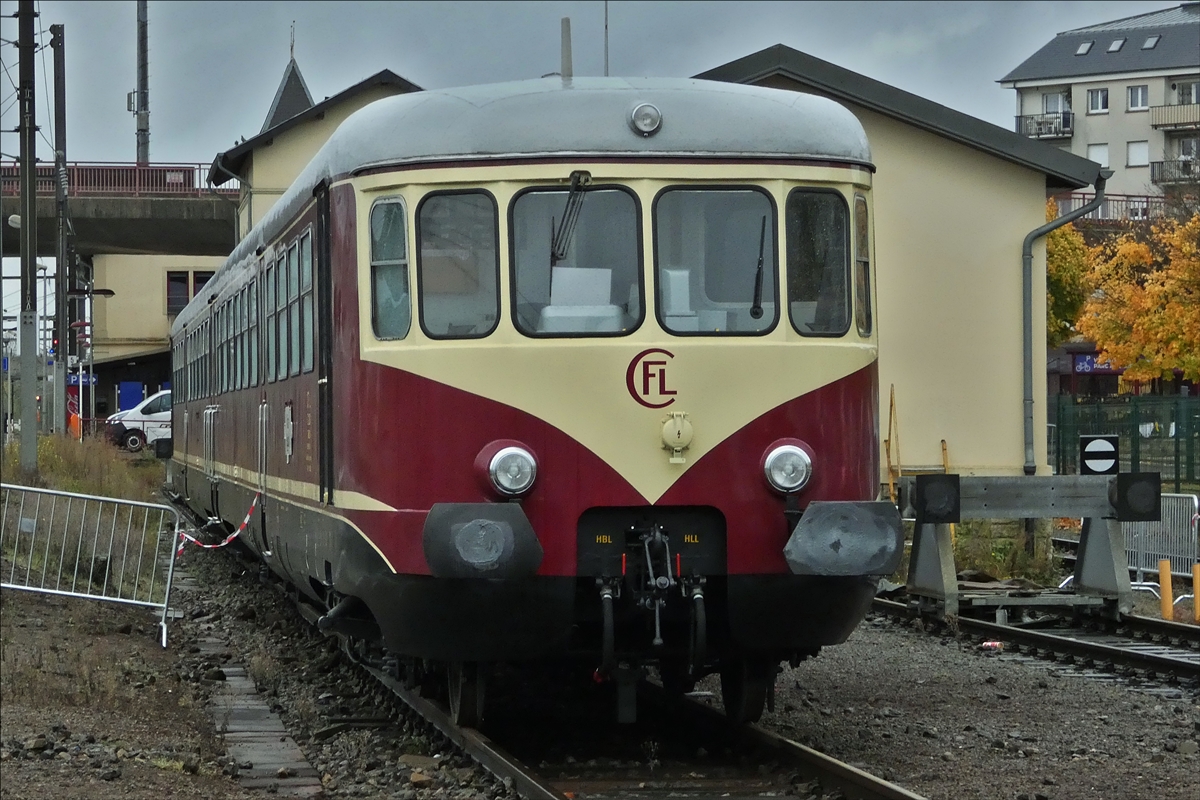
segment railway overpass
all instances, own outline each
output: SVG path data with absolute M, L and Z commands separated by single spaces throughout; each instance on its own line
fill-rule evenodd
M 74 163 L 67 166 L 69 214 L 75 235 L 75 250 L 80 256 L 109 255 L 137 255 L 226 256 L 237 242 L 238 187 L 213 189 L 206 186 L 204 180 L 209 164 Z M 53 257 L 56 252 L 55 185 L 53 165 L 37 166 L 37 255 Z M 11 215 L 20 215 L 20 171 L 17 162 L 0 163 L 0 211 L 5 224 L 0 224 L 3 257 L 20 256 L 20 233 L 6 223 Z

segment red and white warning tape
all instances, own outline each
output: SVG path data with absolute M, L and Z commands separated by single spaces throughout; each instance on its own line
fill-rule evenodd
M 249 510 L 239 528 L 227 537 L 222 542 L 215 544 L 206 544 L 199 541 L 188 533 L 181 531 L 179 535 L 180 540 L 176 554 L 177 556 L 182 553 L 187 541 L 190 541 L 200 547 L 206 549 L 214 549 L 227 545 L 240 535 L 246 528 L 258 503 L 260 497 L 260 493 L 256 493 Z

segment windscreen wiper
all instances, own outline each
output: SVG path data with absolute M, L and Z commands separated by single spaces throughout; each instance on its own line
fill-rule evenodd
M 750 309 L 750 316 L 755 320 L 760 319 L 763 315 L 762 299 L 764 268 L 765 230 L 767 218 L 765 214 L 762 218 L 760 233 L 760 243 L 755 278 L 755 284 L 753 298 L 753 303 Z
M 570 178 L 570 188 L 561 224 L 555 232 L 553 217 L 552 217 L 550 259 L 552 267 L 566 257 L 577 222 L 582 205 L 584 193 L 582 189 L 590 183 L 591 177 L 589 172 L 581 170 L 571 171 Z

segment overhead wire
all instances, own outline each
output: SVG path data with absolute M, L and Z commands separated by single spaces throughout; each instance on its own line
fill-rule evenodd
M 46 37 L 46 32 L 42 22 L 44 18 L 41 9 L 41 0 L 37 1 L 37 13 L 39 36 L 42 43 L 39 49 L 42 55 L 42 83 L 46 101 L 47 128 L 52 138 L 54 133 L 53 126 L 54 116 L 52 112 L 53 106 L 51 98 L 48 76 L 51 74 L 47 65 L 45 50 L 49 47 L 49 42 Z M 39 127 L 39 132 L 50 148 L 52 154 L 57 153 L 52 139 Z

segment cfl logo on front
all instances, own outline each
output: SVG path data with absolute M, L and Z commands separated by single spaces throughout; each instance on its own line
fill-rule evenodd
M 654 409 L 661 409 L 674 403 L 677 392 L 669 387 L 668 368 L 674 356 L 669 351 L 659 348 L 652 348 L 641 352 L 631 361 L 627 369 L 626 382 L 630 396 L 642 406 Z

